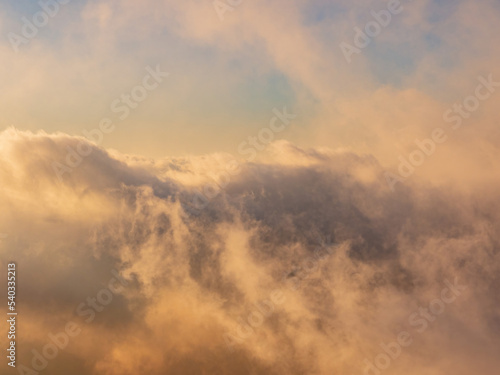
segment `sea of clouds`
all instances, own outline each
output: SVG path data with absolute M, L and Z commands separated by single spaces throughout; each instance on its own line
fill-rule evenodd
M 391 190 L 375 157 L 325 149 L 303 149 L 284 141 L 273 143 L 267 158 L 244 164 L 203 208 L 193 210 L 193 201 L 223 167 L 227 156 L 222 154 L 156 159 L 127 155 L 88 144 L 94 151 L 61 180 L 54 171 L 53 162 L 62 162 L 71 148 L 86 140 L 68 135 L 24 132 L 11 128 L 0 134 L 0 231 L 7 236 L 0 241 L 1 267 L 14 260 L 18 264 L 19 337 L 19 365 L 32 368 L 33 349 L 41 354 L 50 334 L 60 333 L 68 322 L 75 322 L 83 330 L 38 373 L 87 375 L 166 374 L 361 374 L 385 352 L 383 346 L 396 341 L 400 332 L 408 332 L 413 340 L 379 373 L 417 375 L 497 375 L 500 364 L 500 287 L 498 186 L 484 186 L 467 193 L 453 186 L 439 187 L 408 181 Z M 114 269 L 128 282 L 90 323 L 85 321 L 89 316 L 77 312 L 78 307 L 107 286 Z M 438 309 L 443 289 L 457 283 L 464 286 L 455 300 Z M 410 319 L 414 313 L 434 307 L 426 328 Z

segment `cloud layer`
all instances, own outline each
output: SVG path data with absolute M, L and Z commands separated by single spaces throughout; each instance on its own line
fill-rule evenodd
M 51 333 L 61 332 L 70 320 L 83 329 L 56 358 L 49 361 L 46 373 L 87 375 L 162 374 L 364 374 L 366 359 L 373 362 L 383 350 L 380 344 L 395 341 L 402 330 L 411 333 L 413 341 L 383 372 L 389 374 L 496 374 L 500 364 L 497 354 L 500 342 L 499 253 L 498 186 L 478 186 L 472 194 L 449 186 L 435 187 L 409 180 L 391 190 L 375 157 L 328 149 L 303 149 L 285 141 L 272 143 L 267 157 L 251 163 L 243 163 L 204 208 L 192 210 L 208 183 L 215 183 L 229 156 L 223 154 L 157 159 L 126 155 L 97 147 L 81 138 L 60 134 L 22 132 L 12 128 L 0 133 L 1 231 L 9 236 L 0 241 L 2 267 L 14 259 L 18 264 L 20 325 L 19 362 L 31 367 L 32 349 L 41 352 Z M 408 318 L 442 296 L 442 290 L 454 282 L 468 287 L 420 333 Z M 90 297 L 104 298 L 102 291 L 114 276 L 112 269 L 119 271 L 127 283 L 90 323 L 88 314 L 78 314 L 78 307 Z M 54 161 L 64 162 L 68 150 L 83 142 L 94 151 L 60 181 L 52 167 Z

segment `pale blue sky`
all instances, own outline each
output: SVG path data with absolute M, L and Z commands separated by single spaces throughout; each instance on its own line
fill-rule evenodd
M 483 39 L 495 31 L 479 25 L 472 29 L 469 23 L 482 16 L 497 18 L 500 12 L 497 2 L 487 1 L 480 5 L 468 0 L 402 1 L 404 10 L 393 17 L 389 25 L 353 58 L 353 63 L 347 63 L 338 44 L 342 42 L 353 43 L 355 27 L 363 28 L 372 18 L 371 12 L 385 9 L 387 2 L 381 1 L 313 0 L 244 2 L 220 20 L 210 1 L 189 1 L 183 2 L 150 0 L 140 4 L 132 1 L 72 1 L 61 8 L 27 45 L 21 45 L 15 54 L 8 41 L 8 32 L 21 33 L 21 17 L 31 18 L 41 8 L 35 1 L 3 1 L 0 28 L 4 37 L 1 42 L 2 54 L 7 61 L 1 73 L 5 92 L 2 97 L 0 127 L 14 126 L 31 130 L 62 131 L 73 135 L 96 126 L 101 118 L 110 115 L 110 103 L 142 81 L 147 66 L 160 65 L 172 75 L 119 125 L 119 129 L 105 139 L 104 145 L 131 152 L 159 155 L 168 151 L 174 154 L 189 152 L 234 151 L 240 141 L 266 125 L 275 107 L 286 106 L 301 114 L 283 137 L 299 143 L 332 145 L 347 142 L 337 124 L 349 120 L 342 117 L 338 101 L 355 99 L 385 87 L 403 90 L 413 89 L 444 103 L 453 99 L 457 89 L 468 84 L 462 72 L 471 70 L 471 79 L 488 69 L 488 62 L 497 58 Z

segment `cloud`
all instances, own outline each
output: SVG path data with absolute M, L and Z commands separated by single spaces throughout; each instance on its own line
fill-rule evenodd
M 40 351 L 48 340 L 47 335 L 62 330 L 68 321 L 77 322 L 83 330 L 58 357 L 50 361 L 46 371 L 57 374 L 80 362 L 79 374 L 197 374 L 364 373 L 364 358 L 372 359 L 382 351 L 380 344 L 396 340 L 398 332 L 412 330 L 407 317 L 440 296 L 441 290 L 456 279 L 468 289 L 420 335 L 415 333 L 413 341 L 384 373 L 470 374 L 478 369 L 484 374 L 495 374 L 499 364 L 495 350 L 500 338 L 500 301 L 498 297 L 499 206 L 495 190 L 477 187 L 473 194 L 450 186 L 435 187 L 409 180 L 392 191 L 386 184 L 383 168 L 373 156 L 323 148 L 305 149 L 284 141 L 273 143 L 269 155 L 251 163 L 242 163 L 240 173 L 197 215 L 186 216 L 184 211 L 195 195 L 219 169 L 224 154 L 155 159 L 120 154 L 88 144 L 94 151 L 61 182 L 51 168 L 52 162 L 65 160 L 68 148 L 86 140 L 64 134 L 33 133 L 10 129 L 0 134 L 1 229 L 9 235 L 0 242 L 1 264 L 16 260 L 19 271 L 19 309 L 23 315 L 19 346 L 21 363 L 30 366 L 32 348 Z M 77 314 L 77 306 L 107 286 L 116 268 L 129 282 L 90 324 Z M 284 297 L 259 324 L 253 320 L 278 290 Z

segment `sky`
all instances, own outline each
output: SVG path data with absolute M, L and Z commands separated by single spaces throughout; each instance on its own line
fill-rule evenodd
M 17 369 L 2 363 L 0 373 L 28 375 L 226 374 L 469 375 L 498 373 L 500 340 L 499 258 L 500 102 L 500 4 L 494 0 L 351 1 L 345 0 L 194 0 L 2 1 L 0 13 L 0 213 L 0 268 L 14 262 L 18 268 L 18 306 Z M 2 330 L 1 347 L 10 345 Z M 1 287 L 0 300 L 6 301 L 6 289 Z
M 298 114 L 297 120 L 283 137 L 302 146 L 346 147 L 359 152 L 377 153 L 389 166 L 397 158 L 399 150 L 392 145 L 389 151 L 386 142 L 399 141 L 406 150 L 413 145 L 413 138 L 426 133 L 426 126 L 439 126 L 445 109 L 471 93 L 478 75 L 497 74 L 498 51 L 491 47 L 497 37 L 498 2 L 492 1 L 402 1 L 399 14 L 393 14 L 388 25 L 347 63 L 340 43 L 354 43 L 355 27 L 362 28 L 373 19 L 372 13 L 387 9 L 386 3 L 379 1 L 261 1 L 245 2 L 218 13 L 212 1 L 153 1 L 138 3 L 131 1 L 72 1 L 60 6 L 58 10 L 28 43 L 19 45 L 17 54 L 7 36 L 12 33 L 22 36 L 23 16 L 30 20 L 42 7 L 32 1 L 5 1 L 0 21 L 2 57 L 2 129 L 12 126 L 33 131 L 64 132 L 76 136 L 97 126 L 102 118 L 112 115 L 110 104 L 140 83 L 148 66 L 159 66 L 171 76 L 156 89 L 103 141 L 103 145 L 124 152 L 156 157 L 225 151 L 236 155 L 239 143 L 268 123 L 274 108 L 286 106 Z M 490 100 L 470 122 L 481 121 L 495 108 Z M 394 131 L 405 128 L 409 139 L 394 139 Z M 481 129 L 481 133 L 488 139 L 492 129 Z M 400 114 L 397 121 L 390 121 L 388 117 Z

